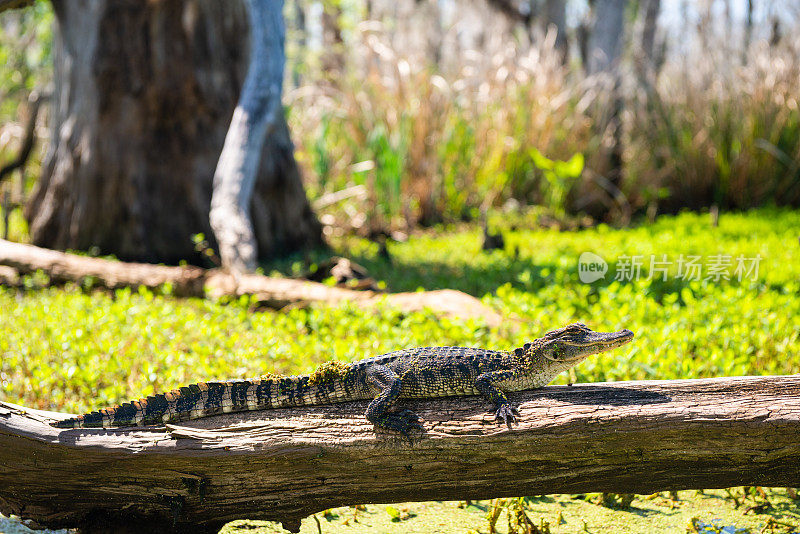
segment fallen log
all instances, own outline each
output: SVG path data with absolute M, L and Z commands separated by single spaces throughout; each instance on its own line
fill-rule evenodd
M 110 289 L 129 287 L 163 288 L 168 285 L 175 296 L 215 297 L 252 295 L 272 307 L 279 308 L 286 306 L 319 302 L 331 304 L 351 302 L 364 307 L 374 307 L 382 303 L 406 312 L 418 311 L 427 308 L 443 316 L 480 319 L 490 326 L 499 326 L 503 319 L 499 314 L 472 296 L 456 290 L 441 290 L 407 293 L 383 293 L 372 291 L 360 291 L 301 280 L 270 277 L 255 274 L 235 275 L 219 269 L 208 270 L 192 266 L 170 266 L 113 261 L 101 258 L 81 256 L 0 239 L 0 265 L 11 267 L 23 275 L 43 271 L 54 282 L 81 282 L 89 278 L 98 286 Z
M 0 265 L 0 285 L 6 285 L 12 287 L 17 287 L 20 282 L 19 275 L 15 269 L 6 266 Z
M 0 0 L 0 13 L 1 13 L 7 10 L 27 7 L 33 4 L 35 0 Z
M 487 498 L 500 496 L 590 492 L 651 493 L 656 491 L 728 487 L 737 485 L 800 486 L 800 376 L 787 376 L 606 383 L 547 387 L 515 395 L 523 420 L 512 430 L 494 424 L 481 397 L 445 398 L 404 403 L 421 415 L 426 431 L 414 444 L 375 429 L 362 417 L 367 402 L 230 414 L 163 428 L 56 430 L 46 421 L 66 416 L 0 403 L 0 513 L 21 516 L 47 527 L 81 527 L 89 531 L 215 531 L 225 523 L 240 518 L 276 520 L 295 531 L 304 516 L 332 507 L 362 503 Z
M 177 296 L 202 296 L 204 290 L 205 270 L 195 266 L 170 266 L 112 261 L 107 259 L 76 255 L 0 239 L 0 264 L 13 268 L 21 274 L 31 274 L 41 270 L 54 282 L 73 282 L 80 283 L 87 279 L 92 279 L 100 286 L 110 289 L 141 286 L 153 289 L 157 289 L 169 284 Z

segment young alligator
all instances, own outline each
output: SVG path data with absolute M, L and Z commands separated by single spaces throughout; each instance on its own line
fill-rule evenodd
M 496 406 L 495 419 L 510 426 L 520 414 L 509 402 L 505 392 L 536 388 L 546 385 L 557 375 L 591 355 L 629 343 L 635 334 L 627 329 L 612 333 L 598 333 L 579 323 L 548 332 L 545 336 L 510 352 L 458 347 L 430 347 L 401 350 L 351 363 L 328 362 L 309 375 L 200 383 L 136 401 L 52 423 L 57 428 L 103 428 L 173 423 L 224 413 L 308 405 L 328 404 L 363 399 L 373 399 L 366 411 L 366 418 L 377 426 L 398 431 L 406 435 L 414 428 L 421 429 L 417 416 L 408 409 L 396 410 L 397 399 L 472 395 L 481 394 Z

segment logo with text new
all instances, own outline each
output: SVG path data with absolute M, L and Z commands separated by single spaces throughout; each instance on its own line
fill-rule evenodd
M 584 252 L 579 256 L 578 266 L 579 280 L 584 283 L 591 283 L 600 279 L 604 278 L 608 270 L 608 264 L 603 258 L 598 255 L 591 252 Z

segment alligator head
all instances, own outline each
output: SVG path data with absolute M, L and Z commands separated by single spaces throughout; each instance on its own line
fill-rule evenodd
M 634 333 L 627 329 L 609 333 L 595 332 L 582 323 L 574 323 L 562 328 L 548 332 L 544 337 L 539 340 L 541 354 L 546 358 L 553 361 L 576 363 L 591 355 L 606 351 L 626 344 L 633 339 Z

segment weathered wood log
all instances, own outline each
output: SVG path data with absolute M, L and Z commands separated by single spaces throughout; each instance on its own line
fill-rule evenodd
M 422 292 L 386 294 L 372 291 L 359 291 L 307 281 L 250 274 L 236 276 L 218 269 L 207 270 L 192 266 L 168 266 L 114 261 L 65 253 L 0 239 L 0 264 L 16 269 L 21 275 L 42 271 L 56 282 L 81 282 L 88 278 L 101 287 L 112 289 L 128 287 L 143 287 L 154 289 L 169 285 L 176 296 L 210 296 L 214 297 L 251 295 L 275 308 L 317 302 L 333 304 L 349 301 L 364 307 L 374 307 L 382 302 L 406 312 L 418 311 L 427 308 L 443 316 L 480 319 L 490 326 L 497 326 L 503 321 L 499 314 L 470 295 L 454 290 L 439 290 Z
M 48 275 L 53 282 L 79 282 L 91 278 L 101 286 L 110 289 L 141 286 L 154 289 L 170 284 L 177 295 L 184 296 L 202 296 L 204 288 L 205 270 L 197 267 L 189 266 L 176 267 L 150 264 L 120 262 L 72 254 L 4 240 L 0 240 L 0 264 L 16 269 L 21 274 L 29 274 L 41 271 Z
M 10 267 L 0 265 L 0 285 L 5 285 L 13 287 L 17 287 L 20 281 L 19 276 L 16 270 Z
M 577 386 L 552 386 L 515 395 L 523 420 L 512 430 L 494 424 L 481 397 L 447 398 L 406 403 L 424 419 L 425 433 L 413 444 L 388 433 L 379 433 L 362 417 L 367 402 L 224 415 L 161 429 L 56 430 L 46 424 L 47 418 L 64 416 L 0 404 L 0 512 L 22 516 L 49 527 L 121 528 L 126 525 L 138 528 L 213 531 L 228 521 L 241 518 L 277 520 L 295 530 L 304 516 L 331 507 L 360 503 L 437 499 L 479 499 L 502 496 L 601 491 L 634 493 L 741 485 L 800 486 L 800 376 L 781 376 L 585 384 Z

